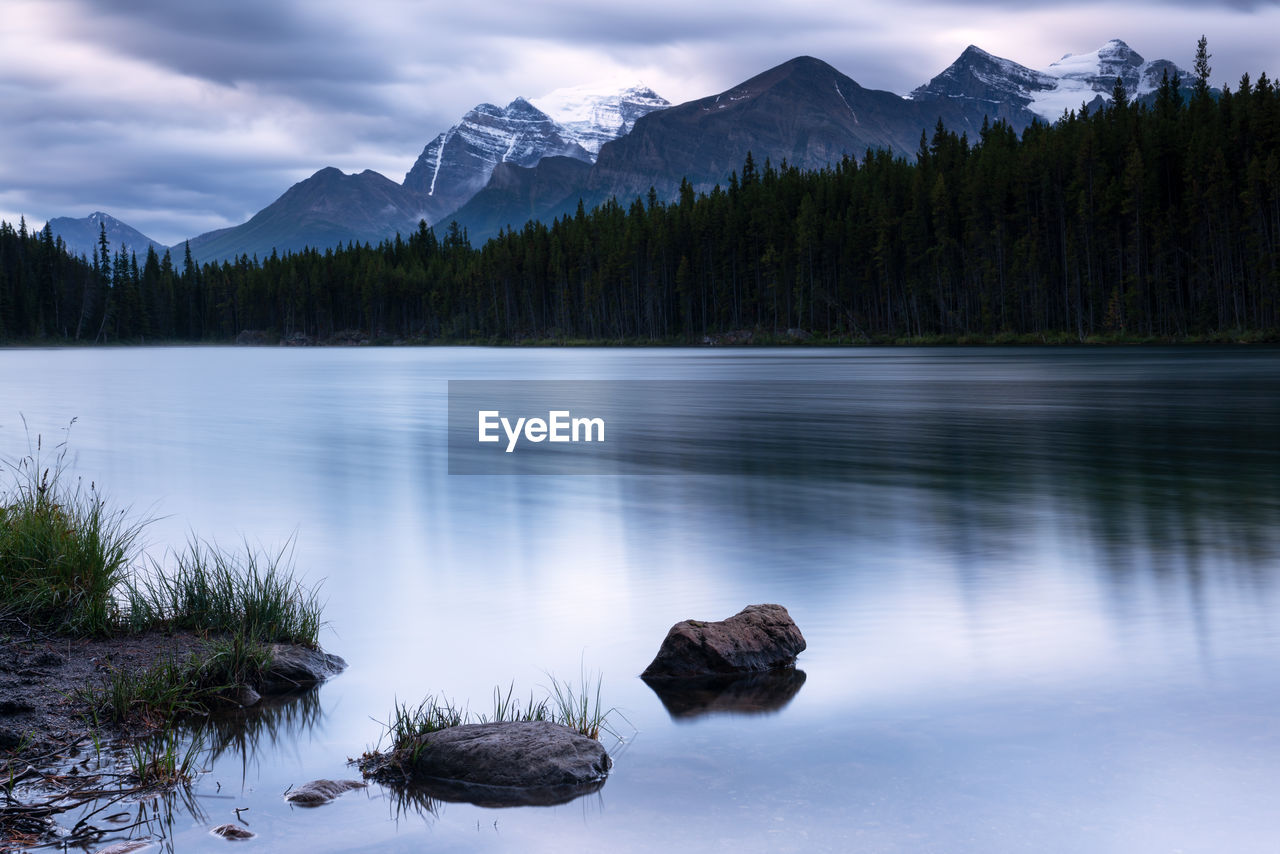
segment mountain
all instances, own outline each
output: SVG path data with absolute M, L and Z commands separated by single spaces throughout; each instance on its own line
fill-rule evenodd
M 1192 76 L 1168 60 L 1147 61 L 1124 42 L 1117 39 L 1090 53 L 1078 55 L 1069 54 L 1043 69 L 1033 70 L 970 45 L 952 65 L 906 97 L 918 103 L 960 105 L 972 113 L 983 111 L 993 119 L 1004 118 L 1019 132 L 1034 120 L 1057 121 L 1067 110 L 1079 110 L 1082 105 L 1096 109 L 1110 102 L 1116 79 L 1121 78 L 1130 100 L 1141 100 L 1158 90 L 1164 73 L 1189 81 Z
M 409 233 L 426 214 L 421 198 L 406 192 L 402 186 L 372 170 L 348 175 L 330 166 L 294 185 L 277 200 L 242 225 L 206 233 L 189 241 L 193 256 L 203 263 L 234 259 L 242 255 L 268 257 L 274 249 L 281 253 L 300 250 L 306 247 L 325 249 L 352 242 L 377 243 L 396 232 Z
M 931 130 L 941 114 L 948 126 L 964 122 L 962 106 L 918 103 L 889 92 L 866 89 L 826 63 L 811 57 L 798 57 L 718 94 L 645 115 L 636 120 L 630 133 L 602 146 L 594 166 L 584 173 L 580 186 L 557 201 L 544 193 L 531 208 L 524 195 L 507 210 L 500 207 L 511 193 L 481 193 L 454 215 L 475 241 L 495 234 L 495 225 L 519 228 L 530 216 L 547 221 L 576 207 L 578 196 L 589 207 L 613 196 L 624 204 L 654 188 L 662 199 L 673 199 L 683 178 L 700 191 L 726 183 L 730 173 L 741 169 L 748 150 L 761 168 L 767 159 L 776 166 L 783 162 L 805 169 L 818 169 L 848 156 L 861 158 L 868 149 L 886 149 L 907 158 L 916 152 L 922 130 Z M 502 178 L 509 187 L 555 185 L 555 181 L 536 174 L 521 178 L 508 174 Z M 554 168 L 545 160 L 531 171 Z
M 99 210 L 83 218 L 57 217 L 49 220 L 48 224 L 54 235 L 62 238 L 69 253 L 90 258 L 96 256 L 101 227 L 105 227 L 106 234 L 112 253 L 123 247 L 145 256 L 147 247 L 153 247 L 162 255 L 166 247 L 123 222 Z
M 699 190 L 726 182 L 730 172 L 741 169 L 746 153 L 751 151 L 757 164 L 786 162 L 804 169 L 816 169 L 838 161 L 846 155 L 861 158 L 868 149 L 886 149 L 908 157 L 917 150 L 921 129 L 934 126 L 939 112 L 931 106 L 928 110 L 893 93 L 867 89 L 821 60 L 800 56 L 721 93 L 639 118 L 630 134 L 602 147 L 586 188 L 594 198 L 642 195 L 653 185 L 661 197 L 672 197 L 684 177 Z
M 415 227 L 420 218 L 435 226 L 455 218 L 477 243 L 506 226 L 520 228 L 530 217 L 546 221 L 575 209 L 580 198 L 589 207 L 616 196 L 624 205 L 653 187 L 662 199 L 673 199 L 682 178 L 701 191 L 726 182 L 750 151 L 761 168 L 766 160 L 813 170 L 876 148 L 912 159 L 923 134 L 931 134 L 938 121 L 973 140 L 986 120 L 1005 119 L 1019 132 L 1036 119 L 1054 121 L 1066 110 L 1105 105 L 1119 76 L 1134 101 L 1152 97 L 1164 73 L 1191 77 L 1168 60 L 1147 61 L 1123 42 L 1115 39 L 1092 53 L 1066 56 L 1044 68 L 1035 70 L 969 46 L 950 67 L 906 96 L 865 88 L 819 59 L 800 56 L 716 95 L 674 106 L 643 85 L 614 90 L 586 87 L 558 90 L 534 101 L 517 98 L 504 107 L 481 103 L 427 144 L 400 186 L 373 172 L 349 176 L 327 169 L 295 187 L 244 225 L 201 236 L 191 243 L 201 261 L 310 246 L 325 247 L 354 240 L 376 241 Z
M 509 163 L 498 164 L 487 186 L 448 218 L 465 225 L 473 246 L 507 227 L 519 228 L 532 219 L 549 222 L 555 217 L 575 211 L 591 167 L 588 163 L 569 157 L 548 157 L 539 162 L 536 168 L 525 168 Z
M 1026 127 L 1039 115 L 1033 108 L 1036 98 L 1057 88 L 1058 78 L 1046 72 L 1036 71 L 1009 60 L 994 56 L 971 44 L 954 63 L 927 83 L 911 92 L 906 98 L 918 104 L 952 103 L 980 109 L 993 120 L 1004 119 L 1016 128 Z
M 460 122 L 430 141 L 406 176 L 403 187 L 410 192 L 427 197 L 443 212 L 453 210 L 467 201 L 487 184 L 496 165 L 509 162 L 524 166 L 533 166 L 545 156 L 564 156 L 590 162 L 592 156 L 567 134 L 556 121 L 523 98 L 516 98 L 505 109 L 487 103 L 479 105 L 467 113 Z
M 594 160 L 603 144 L 629 133 L 637 119 L 652 112 L 670 107 L 670 103 L 648 87 L 641 84 L 614 90 L 602 90 L 596 87 L 584 86 L 558 89 L 531 102 L 537 108 L 553 118 L 560 126 L 564 136 L 580 145 Z
M 331 167 L 296 185 L 243 225 L 204 234 L 190 240 L 193 255 L 201 262 L 233 259 L 243 254 L 265 257 L 274 249 L 281 252 L 309 247 L 322 249 L 351 242 L 374 242 L 416 229 L 420 219 L 433 224 L 460 207 L 488 185 L 497 167 L 504 165 L 534 166 L 545 158 L 575 160 L 588 167 L 602 143 L 628 131 L 638 117 L 670 105 L 648 87 L 634 86 L 615 91 L 583 87 L 550 93 L 545 101 L 566 123 L 562 123 L 522 97 L 501 108 L 487 102 L 472 109 L 458 123 L 429 142 L 400 185 L 373 171 L 348 176 Z M 551 167 L 544 178 L 517 190 L 505 171 L 488 197 L 494 205 L 499 198 L 518 206 L 517 198 L 539 206 L 565 182 L 571 168 L 562 164 Z
M 637 119 L 631 132 L 601 146 L 595 165 L 584 173 L 576 192 L 563 184 L 564 175 L 551 176 L 503 174 L 503 188 L 481 193 L 454 214 L 475 242 L 495 234 L 497 225 L 518 228 L 530 217 L 546 221 L 575 209 L 579 197 L 589 207 L 616 196 L 624 206 L 653 187 L 662 199 L 673 199 L 683 177 L 700 191 L 725 182 L 751 152 L 758 167 L 767 160 L 815 170 L 847 156 L 860 157 L 869 149 L 884 149 L 909 159 L 915 156 L 922 132 L 930 135 L 940 119 L 948 129 L 975 137 L 985 121 L 1006 120 L 1019 132 L 1036 120 L 1052 121 L 1085 103 L 1094 109 L 1109 102 L 1118 76 L 1133 100 L 1153 97 L 1165 73 L 1191 77 L 1168 60 L 1146 61 L 1122 41 L 1112 40 L 1094 53 L 1066 57 L 1038 71 L 969 46 L 950 67 L 906 96 L 867 89 L 820 60 L 801 56 L 716 95 L 662 110 Z M 526 193 L 523 187 L 556 186 L 556 193 Z

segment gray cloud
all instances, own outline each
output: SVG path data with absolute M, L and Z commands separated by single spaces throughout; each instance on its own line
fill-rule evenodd
M 1199 34 L 1209 36 L 1216 82 L 1236 81 L 1242 72 L 1280 71 L 1272 34 L 1280 29 L 1280 0 L 1114 4 L 1057 0 L 987 0 L 979 5 L 913 0 L 835 4 L 825 0 L 743 0 L 730 8 L 669 0 L 601 4 L 593 0 L 497 0 L 468 4 L 390 0 L 226 0 L 202 5 L 155 0 L 6 0 L 5 26 L 0 28 L 0 217 L 11 219 L 24 212 L 30 222 L 102 208 L 165 243 L 242 221 L 300 179 L 329 164 L 351 172 L 371 167 L 399 181 L 425 144 L 472 106 L 620 75 L 643 79 L 673 101 L 710 95 L 801 53 L 821 57 L 866 86 L 905 92 L 937 74 L 971 42 L 1025 64 L 1042 67 L 1067 52 L 1090 51 L 1111 37 L 1122 37 L 1148 58 L 1167 57 L 1188 66 Z

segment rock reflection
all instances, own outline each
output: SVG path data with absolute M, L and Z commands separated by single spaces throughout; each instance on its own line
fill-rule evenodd
M 411 813 L 435 817 L 443 803 L 464 803 L 487 808 L 499 808 L 529 806 L 555 806 L 565 804 L 601 790 L 606 781 L 601 780 L 586 784 L 536 787 L 513 787 L 481 785 L 452 780 L 433 779 L 416 781 L 411 784 L 381 783 L 392 795 L 397 817 Z
M 646 684 L 654 691 L 673 720 L 686 720 L 717 713 L 740 714 L 766 714 L 779 711 L 792 701 L 807 679 L 804 671 L 789 667 L 741 676 L 721 676 L 691 679 L 669 680 L 645 680 Z

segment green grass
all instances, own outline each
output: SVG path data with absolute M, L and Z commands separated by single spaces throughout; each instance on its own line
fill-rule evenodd
M 133 721 L 154 725 L 185 713 L 197 713 L 203 709 L 188 681 L 188 669 L 185 664 L 174 660 L 166 660 L 140 670 L 112 669 L 101 685 L 81 687 L 77 692 L 79 699 L 88 706 L 96 721 L 104 719 L 113 723 Z
M 158 630 L 180 630 L 243 638 L 256 643 L 282 642 L 316 647 L 321 626 L 319 593 L 302 585 L 294 576 L 289 545 L 274 554 L 253 549 L 246 543 L 242 553 L 225 550 L 193 536 L 185 550 L 172 555 L 171 568 L 141 554 L 139 539 L 148 521 L 131 519 L 127 511 L 110 509 L 94 484 L 71 478 L 65 466 L 66 442 L 58 444 L 54 461 L 46 465 L 41 437 L 37 436 L 32 452 L 15 463 L 4 464 L 11 482 L 0 490 L 0 618 L 20 620 L 32 629 L 73 636 L 112 636 Z
M 416 706 L 396 702 L 389 720 L 384 726 L 383 738 L 389 738 L 392 753 L 404 755 L 407 751 L 409 760 L 415 759 L 422 747 L 420 736 L 462 724 L 522 721 L 547 721 L 566 726 L 587 737 L 598 740 L 602 731 L 614 733 L 609 724 L 611 716 L 621 714 L 612 708 L 606 710 L 602 703 L 602 679 L 598 675 L 592 688 L 588 675 L 584 674 L 582 688 L 576 688 L 573 683 L 550 677 L 552 685 L 546 697 L 540 700 L 531 693 L 527 701 L 523 702 L 515 698 L 513 683 L 505 691 L 499 687 L 494 688 L 492 714 L 473 715 L 469 710 L 442 696 L 429 695 Z
M 120 622 L 120 609 L 113 592 L 129 577 L 143 523 L 129 520 L 125 511 L 110 510 L 92 482 L 86 487 L 80 479 L 69 480 L 65 468 L 65 443 L 61 445 L 54 461 L 47 466 L 41 456 L 41 442 L 38 436 L 34 452 L 8 467 L 11 482 L 7 491 L 0 495 L 0 616 L 16 618 L 37 629 L 80 635 L 103 635 L 112 633 Z
M 594 690 L 590 687 L 590 676 L 584 673 L 582 677 L 582 688 L 577 690 L 570 681 L 562 683 L 554 677 L 550 676 L 555 707 L 553 712 L 552 719 L 590 738 L 598 740 L 602 729 L 615 735 L 608 724 L 612 714 L 619 714 L 615 708 L 604 709 L 602 702 L 602 679 L 600 675 L 596 676 Z
M 200 539 L 191 539 L 185 552 L 177 554 L 171 570 L 151 561 L 150 572 L 133 574 L 124 581 L 125 612 L 131 629 L 137 631 L 153 627 L 218 633 L 243 634 L 254 641 L 293 643 L 315 648 L 321 626 L 318 592 L 304 587 L 293 576 L 287 547 L 274 554 L 255 551 L 246 543 L 243 555 L 231 553 Z
M 80 688 L 76 693 L 79 700 L 88 707 L 95 722 L 105 720 L 117 724 L 129 722 L 150 726 L 160 726 L 184 716 L 205 715 L 220 705 L 220 695 L 237 685 L 252 685 L 270 664 L 270 656 L 265 647 L 241 633 L 211 641 L 207 650 L 188 656 L 187 660 L 165 659 L 143 669 L 111 668 L 102 684 Z
M 129 757 L 131 762 L 132 774 L 141 787 L 170 787 L 182 783 L 189 783 L 199 770 L 199 760 L 203 751 L 203 740 L 199 733 L 193 736 L 184 747 L 177 731 L 171 727 L 156 736 L 148 739 L 136 741 L 130 746 Z
M 481 714 L 477 721 L 483 723 L 492 722 L 531 721 L 551 720 L 553 716 L 548 699 L 536 700 L 531 692 L 527 703 L 523 705 L 514 697 L 514 683 L 510 683 L 505 694 L 500 687 L 495 687 L 493 698 L 493 714 L 488 716 Z

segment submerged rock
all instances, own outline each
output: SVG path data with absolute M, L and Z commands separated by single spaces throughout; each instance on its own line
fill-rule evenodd
M 750 605 L 732 617 L 716 623 L 689 619 L 676 624 L 670 629 L 655 658 L 641 675 L 645 680 L 678 679 L 759 672 L 794 664 L 796 657 L 808 645 L 784 606 L 774 604 Z
M 139 850 L 152 847 L 154 843 L 144 840 L 125 840 L 127 841 L 118 842 L 98 850 L 93 854 L 130 854 Z
M 709 714 L 725 713 L 738 714 L 764 714 L 777 711 L 789 703 L 799 691 L 806 679 L 806 673 L 791 666 L 772 670 L 744 675 L 734 675 L 672 679 L 645 680 L 661 701 L 673 719 L 687 719 Z
M 221 697 L 230 703 L 243 708 L 254 706 L 262 700 L 261 695 L 251 687 L 247 685 L 240 684 L 231 686 L 221 693 Z
M 307 783 L 289 791 L 285 796 L 285 800 L 296 805 L 308 807 L 319 806 L 328 803 L 344 792 L 354 789 L 365 788 L 367 784 L 360 781 L 342 780 L 338 781 L 323 779 L 319 779 Z
M 226 839 L 238 840 L 255 838 L 256 834 L 244 827 L 236 824 L 228 823 L 211 829 L 211 833 Z
M 401 745 L 393 753 L 361 763 L 365 774 L 396 785 L 403 785 L 441 800 L 465 801 L 491 806 L 562 803 L 601 787 L 613 763 L 600 742 L 582 735 L 569 727 L 545 721 L 520 721 L 459 725 L 419 736 L 410 743 Z
M 317 684 L 343 671 L 347 663 L 339 656 L 294 645 L 272 644 L 267 647 L 273 661 L 257 687 L 259 692 L 264 695 L 282 693 Z

